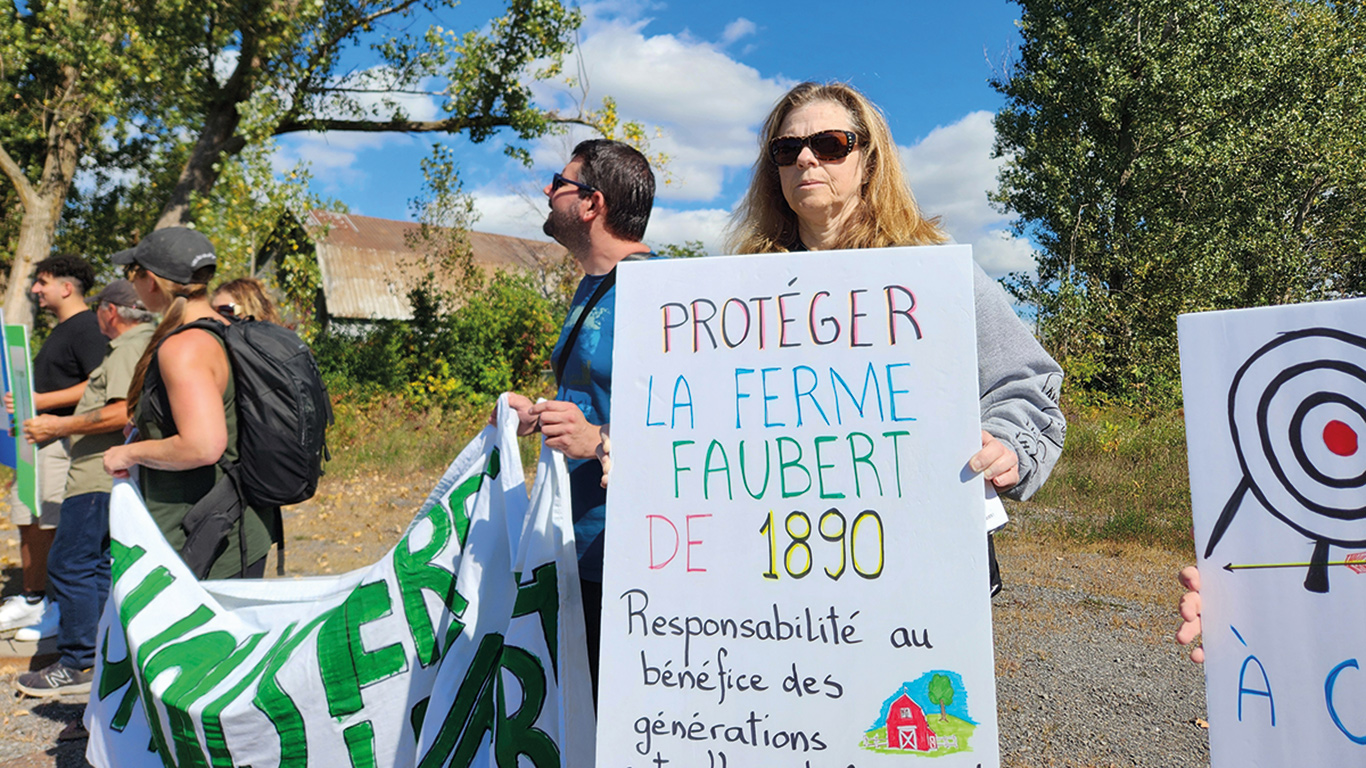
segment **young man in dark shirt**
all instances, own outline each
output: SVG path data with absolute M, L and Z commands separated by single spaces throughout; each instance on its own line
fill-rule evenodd
M 94 280 L 93 270 L 82 258 L 59 254 L 35 264 L 35 279 L 31 291 L 40 309 L 54 313 L 58 323 L 33 359 L 34 404 L 38 414 L 71 415 L 83 392 L 90 373 L 100 364 L 107 344 L 94 313 L 90 311 L 83 296 Z M 37 514 L 10 495 L 10 518 L 19 528 L 24 592 L 0 604 L 0 633 L 35 625 L 43 638 L 57 633 L 58 615 L 46 599 L 47 557 L 59 518 L 69 464 L 69 442 L 63 438 L 39 445 L 37 464 L 41 497 Z M 6 408 L 12 411 L 11 398 L 6 394 Z

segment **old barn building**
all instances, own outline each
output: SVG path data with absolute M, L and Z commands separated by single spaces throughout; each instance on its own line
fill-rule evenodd
M 286 249 L 293 249 L 297 243 L 313 252 L 321 274 L 318 318 L 336 329 L 362 329 L 379 320 L 411 320 L 413 311 L 407 297 L 429 271 L 434 273 L 438 287 L 449 291 L 456 283 L 455 277 L 440 270 L 427 254 L 432 247 L 422 236 L 419 223 L 311 209 L 301 221 L 292 216 L 282 220 L 255 259 L 253 274 L 267 273 L 278 267 Z M 558 243 L 471 231 L 467 234 L 474 262 L 488 273 L 497 270 L 532 273 L 548 278 L 568 255 Z

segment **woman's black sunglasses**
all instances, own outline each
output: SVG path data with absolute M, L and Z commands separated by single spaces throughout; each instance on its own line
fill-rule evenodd
M 551 196 L 562 186 L 566 184 L 571 185 L 579 189 L 582 193 L 591 194 L 598 191 L 595 187 L 570 179 L 564 177 L 559 173 L 554 173 L 550 189 Z
M 856 136 L 852 131 L 838 130 L 827 130 L 803 137 L 781 137 L 771 140 L 768 147 L 770 155 L 777 166 L 783 167 L 793 165 L 797 160 L 804 147 L 809 147 L 817 159 L 823 161 L 833 161 L 846 157 L 854 148 L 857 142 Z

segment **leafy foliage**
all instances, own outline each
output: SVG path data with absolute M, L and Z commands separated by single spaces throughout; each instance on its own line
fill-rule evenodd
M 3 226 L 13 269 L 6 292 L 5 304 L 9 322 L 31 322 L 31 305 L 23 299 L 34 260 L 49 255 L 68 192 L 85 149 L 126 130 L 126 113 L 135 110 L 148 93 L 135 63 L 146 53 L 142 37 L 125 3 L 13 3 L 0 12 L 0 171 L 8 185 L 0 197 L 15 217 Z
M 994 199 L 1002 210 L 1019 214 L 1015 229 L 1040 245 L 1037 276 L 1014 275 L 1011 286 L 1017 297 L 1036 308 L 1039 331 L 1064 364 L 1072 383 L 1117 396 L 1169 397 L 1178 390 L 1175 320 L 1177 313 L 1331 298 L 1366 291 L 1366 92 L 1365 21 L 1359 4 L 1280 0 L 1216 3 L 1192 0 L 1021 0 L 1023 44 L 1018 59 L 994 84 L 1008 102 L 997 118 L 997 154 L 1007 158 Z
M 244 268 L 284 205 L 302 211 L 299 174 L 283 184 L 272 178 L 264 159 L 269 138 L 293 132 L 335 130 L 465 133 L 477 143 L 506 131 L 523 140 L 542 135 L 567 122 L 592 124 L 593 113 L 563 116 L 532 104 L 532 82 L 558 76 L 582 16 L 558 0 L 510 0 L 494 20 L 476 19 L 466 34 L 423 23 L 435 13 L 454 18 L 457 0 L 268 0 L 261 2 L 154 0 L 138 3 L 74 0 L 63 3 L 18 3 L 0 12 L 0 169 L 10 183 L 0 194 L 6 217 L 0 228 L 18 271 L 11 275 L 10 291 L 26 289 L 28 266 L 51 253 L 62 216 L 72 214 L 72 223 L 60 229 L 64 247 L 99 255 L 114 251 L 156 227 L 195 222 L 218 244 L 227 275 Z M 430 120 L 412 116 L 411 105 L 435 101 L 440 112 Z M 364 45 L 380 64 L 357 69 L 353 49 Z M 79 167 L 93 179 L 66 202 Z M 306 270 L 296 269 L 291 281 L 307 280 Z
M 549 301 L 540 294 L 531 275 L 495 274 L 481 290 L 471 293 L 463 305 L 448 313 L 443 311 L 454 299 L 437 291 L 431 277 L 408 295 L 415 314 L 411 321 L 383 323 L 359 338 L 332 329 L 315 339 L 314 350 L 331 388 L 400 394 L 410 403 L 447 407 L 488 401 L 509 390 L 540 390 L 540 376 L 560 328 Z
M 695 258 L 707 255 L 703 242 L 699 240 L 694 240 L 679 244 L 670 243 L 662 245 L 656 249 L 657 255 L 667 258 Z

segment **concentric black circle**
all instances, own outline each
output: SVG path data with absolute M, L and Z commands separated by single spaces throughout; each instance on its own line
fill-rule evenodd
M 1238 458 L 1251 492 L 1268 510 L 1294 528 L 1312 538 L 1346 546 L 1366 545 L 1366 447 L 1342 456 L 1325 445 L 1325 424 L 1336 421 L 1359 435 L 1366 436 L 1366 339 L 1337 329 L 1314 328 L 1284 334 L 1255 352 L 1238 371 L 1229 390 L 1229 420 Z

